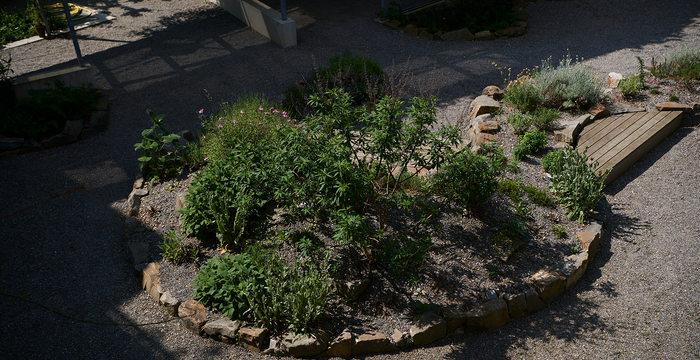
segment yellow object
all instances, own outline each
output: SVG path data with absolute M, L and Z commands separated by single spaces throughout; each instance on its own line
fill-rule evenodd
M 69 8 L 72 21 L 75 21 L 83 19 L 88 17 L 93 14 L 88 10 L 72 3 L 68 3 Z M 55 3 L 57 4 L 47 5 L 44 8 L 45 10 L 53 15 L 65 18 L 66 17 L 62 3 Z

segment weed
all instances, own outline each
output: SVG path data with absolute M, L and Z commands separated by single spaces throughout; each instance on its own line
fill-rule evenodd
M 528 131 L 532 124 L 532 119 L 529 115 L 517 112 L 515 113 L 511 113 L 508 118 L 508 122 L 512 125 L 513 131 L 516 135 L 521 135 Z
M 679 101 L 679 97 L 675 95 L 671 95 L 670 97 L 669 95 L 669 101 L 672 102 L 677 102 Z
M 518 173 L 519 171 L 519 159 L 517 159 L 513 158 L 513 159 L 509 161 L 506 165 L 506 169 L 510 172 L 514 173 Z
M 553 207 L 554 203 L 546 191 L 541 190 L 536 187 L 532 185 L 521 185 L 522 190 L 527 194 L 529 199 L 533 202 L 540 205 L 548 207 Z
M 638 75 L 637 75 L 627 77 L 620 81 L 618 85 L 618 90 L 626 96 L 630 95 L 637 91 L 643 90 L 644 86 L 642 81 Z
M 142 149 L 142 154 L 138 159 L 141 171 L 144 175 L 145 179 L 153 181 L 176 173 L 182 165 L 182 156 L 180 152 L 179 135 L 168 132 L 163 126 L 163 114 L 156 116 L 149 108 L 147 112 L 152 123 L 152 127 L 142 132 L 143 141 L 135 144 L 135 150 Z
M 514 204 L 514 208 L 515 214 L 525 219 L 529 217 L 531 215 L 531 211 L 521 200 Z
M 672 78 L 680 80 L 687 88 L 691 87 L 694 81 L 700 80 L 700 48 L 690 48 L 683 51 L 669 54 L 662 63 L 656 64 L 652 59 L 652 74 L 657 77 L 662 78 Z
M 575 245 L 570 247 L 570 250 L 572 254 L 576 254 L 580 252 L 581 250 L 580 245 Z
M 526 80 L 518 80 L 511 82 L 504 92 L 504 96 L 503 100 L 506 104 L 510 104 L 515 108 L 522 111 L 528 111 L 534 109 L 542 100 L 541 96 L 538 93 L 536 88 L 530 84 L 530 79 Z
M 174 230 L 171 230 L 162 236 L 162 242 L 157 246 L 161 251 L 161 255 L 166 259 L 177 265 L 178 264 L 184 262 L 197 262 L 199 259 L 199 247 L 195 245 L 186 245 L 181 243 L 182 238 L 180 238 Z
M 417 313 L 420 314 L 424 313 L 437 306 L 437 304 L 431 302 L 429 303 L 424 303 L 419 300 L 416 300 L 415 303 Z
M 651 89 L 650 92 L 650 94 L 655 95 L 659 94 L 659 90 L 657 89 Z
M 498 185 L 498 192 L 505 195 L 509 198 L 515 203 L 519 202 L 522 198 L 522 191 L 520 185 L 518 181 L 506 178 L 501 180 Z
M 547 130 L 551 128 L 554 121 L 558 119 L 559 113 L 558 109 L 552 109 L 544 107 L 538 107 L 535 111 L 531 113 L 532 123 L 536 130 L 543 131 Z
M 561 226 L 560 226 L 556 225 L 558 226 L 553 226 L 551 230 L 556 239 L 562 239 L 566 237 L 567 235 L 565 229 Z
M 490 277 L 501 276 L 505 275 L 505 273 L 499 269 L 498 265 L 494 265 L 488 264 L 486 265 L 487 271 L 487 273 Z

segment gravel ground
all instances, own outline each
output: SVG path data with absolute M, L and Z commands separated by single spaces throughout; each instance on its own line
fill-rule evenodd
M 289 17 L 298 20 L 298 47 L 281 49 L 211 4 L 192 1 L 82 2 L 118 18 L 114 21 L 79 32 L 82 54 L 96 69 L 97 87 L 105 89 L 110 99 L 110 126 L 105 135 L 58 149 L 0 160 L 0 246 L 0 290 L 27 293 L 29 298 L 81 318 L 105 322 L 138 323 L 163 321 L 168 318 L 138 286 L 126 252 L 123 222 L 117 203 L 128 194 L 138 167 L 132 144 L 140 140 L 140 131 L 150 125 L 144 109 L 167 114 L 165 125 L 172 129 L 197 129 L 197 110 L 213 111 L 220 101 L 245 92 L 263 92 L 276 101 L 288 85 L 295 82 L 314 65 L 344 49 L 375 58 L 386 68 L 399 69 L 408 59 L 418 84 L 437 83 L 442 101 L 441 116 L 448 121 L 459 116 L 468 100 L 485 86 L 503 82 L 492 62 L 515 70 L 533 66 L 549 56 L 577 55 L 603 77 L 612 70 L 626 75 L 635 72 L 637 55 L 649 63 L 650 59 L 700 43 L 700 3 L 694 0 L 646 1 L 618 0 L 613 1 L 591 0 L 529 3 L 529 33 L 519 38 L 483 43 L 445 43 L 407 37 L 375 24 L 372 19 L 378 1 L 336 1 L 332 5 L 316 0 L 290 4 Z M 456 335 L 406 353 L 371 356 L 367 359 L 560 358 L 655 358 L 690 359 L 700 357 L 700 268 L 695 255 L 700 252 L 699 132 L 697 128 L 680 128 L 605 191 L 613 212 L 603 248 L 580 283 L 547 309 L 487 333 Z M 143 358 L 262 358 L 243 350 L 193 336 L 175 322 L 139 327 L 117 327 L 73 322 L 25 302 L 4 304 L 0 322 L 0 352 L 3 358 Z M 0 55 L 12 54 L 15 76 L 41 69 L 77 64 L 69 37 L 1 51 Z M 12 217 L 3 216 L 29 206 Z

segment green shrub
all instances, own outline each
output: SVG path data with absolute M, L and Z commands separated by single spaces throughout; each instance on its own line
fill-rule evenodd
M 152 127 L 142 131 L 143 141 L 134 145 L 135 150 L 142 150 L 142 154 L 138 159 L 141 171 L 147 180 L 154 180 L 175 174 L 180 168 L 182 164 L 179 140 L 180 136 L 169 132 L 163 127 L 163 114 L 156 116 L 150 109 L 146 109 L 152 123 Z M 167 150 L 166 145 L 170 146 L 172 150 Z
M 500 163 L 496 164 L 485 157 L 474 153 L 467 149 L 453 158 L 437 173 L 433 176 L 433 189 L 450 201 L 469 209 L 473 209 L 483 202 L 496 191 L 498 184 L 498 179 L 501 169 Z
M 427 250 L 433 245 L 430 237 L 425 236 L 418 239 L 413 239 L 407 236 L 400 236 L 398 237 L 384 240 L 382 246 L 379 250 L 379 255 L 386 264 L 393 275 L 397 278 L 405 281 L 412 285 L 416 285 L 420 283 L 420 276 L 426 266 Z
M 560 172 L 563 166 L 564 162 L 564 154 L 563 150 L 557 150 L 549 152 L 543 157 L 542 162 L 542 166 L 546 172 L 551 174 Z
M 543 100 L 529 80 L 525 81 L 517 80 L 510 83 L 505 89 L 503 101 L 508 104 L 521 111 L 528 111 L 533 109 Z
M 693 80 L 700 80 L 700 48 L 696 47 L 697 48 L 690 48 L 683 51 L 669 54 L 662 63 L 657 64 L 652 61 L 652 74 L 659 78 L 676 78 L 682 80 L 688 88 Z
M 304 77 L 301 83 L 294 85 L 286 90 L 284 96 L 283 107 L 292 117 L 301 118 L 316 109 L 308 103 L 312 96 L 324 97 L 331 89 L 341 89 L 351 97 L 353 106 L 368 103 L 375 103 L 382 98 L 385 75 L 379 63 L 375 60 L 354 54 L 350 50 L 346 50 L 330 58 L 328 67 L 321 67 L 308 76 Z
M 633 75 L 623 79 L 618 85 L 618 90 L 625 95 L 629 95 L 637 91 L 643 90 L 644 88 L 642 81 L 637 75 Z
M 522 159 L 525 155 L 536 153 L 542 150 L 546 146 L 547 142 L 547 137 L 545 133 L 540 131 L 528 131 L 519 139 L 519 143 L 515 147 L 513 151 L 513 157 L 518 159 Z
M 81 87 L 66 86 L 61 81 L 56 81 L 54 89 L 28 90 L 29 97 L 18 100 L 15 107 L 0 115 L 0 134 L 12 136 L 35 138 L 42 134 L 61 132 L 66 121 L 83 119 L 91 112 L 100 95 L 89 84 Z
M 558 119 L 559 113 L 558 109 L 552 109 L 544 107 L 538 107 L 534 112 L 530 114 L 532 119 L 531 121 L 536 130 L 543 131 L 547 130 L 551 128 L 554 121 Z
M 550 163 L 548 171 L 552 177 L 549 187 L 556 200 L 566 208 L 566 214 L 569 219 L 576 219 L 580 224 L 584 221 L 586 216 L 596 207 L 598 202 L 603 197 L 604 181 L 610 171 L 599 174 L 597 172 L 598 162 L 593 162 L 589 164 L 585 149 L 582 154 L 574 149 L 559 150 L 558 161 Z
M 34 28 L 34 21 L 27 10 L 23 11 L 15 8 L 15 14 L 9 14 L 5 12 L 4 8 L 0 8 L 0 45 L 3 45 L 34 36 L 36 32 Z
M 532 124 L 532 117 L 526 114 L 517 112 L 515 113 L 511 113 L 508 118 L 508 121 L 511 125 L 513 129 L 514 134 L 521 135 L 528 131 Z
M 592 72 L 586 69 L 579 63 L 574 61 L 568 55 L 559 62 L 558 67 L 552 64 L 551 58 L 543 61 L 541 67 L 526 83 L 534 87 L 536 93 L 539 97 L 542 105 L 549 108 L 557 108 L 561 107 L 568 108 L 579 107 L 586 108 L 599 103 L 600 98 L 603 94 L 602 81 Z
M 248 288 L 264 283 L 264 275 L 262 271 L 266 266 L 259 266 L 247 252 L 235 255 L 226 254 L 218 258 L 209 259 L 206 265 L 202 267 L 200 272 L 193 280 L 192 285 L 195 289 L 194 298 L 204 305 L 214 307 L 224 315 L 232 319 L 245 319 L 250 306 L 245 294 Z
M 14 72 L 11 68 L 12 59 L 10 55 L 6 60 L 0 57 L 0 114 L 6 114 L 13 111 L 17 100 L 14 88 L 14 84 L 11 75 Z
M 519 181 L 505 178 L 507 179 L 502 179 L 499 183 L 497 188 L 498 192 L 508 197 L 515 203 L 519 202 L 522 198 L 522 192 Z

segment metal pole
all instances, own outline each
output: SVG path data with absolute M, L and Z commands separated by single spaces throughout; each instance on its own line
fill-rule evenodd
M 70 9 L 66 1 L 66 0 L 62 1 L 66 17 L 67 23 L 69 27 L 71 34 L 79 66 L 84 67 L 84 62 L 80 50 L 71 15 L 70 14 Z
M 44 11 L 44 7 L 40 0 L 36 0 L 37 6 L 44 25 L 46 28 L 46 34 L 49 35 L 51 34 L 51 30 Z
M 285 21 L 286 19 L 287 21 L 287 15 L 286 0 L 280 0 L 281 10 L 281 20 Z
M 381 0 L 381 9 L 382 13 L 385 13 L 386 11 L 386 0 Z

